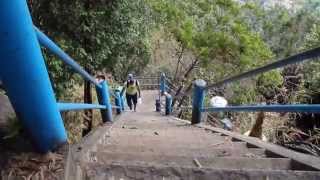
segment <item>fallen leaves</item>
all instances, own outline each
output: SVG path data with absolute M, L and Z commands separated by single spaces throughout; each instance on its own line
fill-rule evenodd
M 12 158 L 10 158 L 5 169 L 1 174 L 3 180 L 15 179 L 32 180 L 57 180 L 61 179 L 61 175 L 63 175 L 64 167 L 64 156 L 60 154 L 53 153 L 49 153 L 45 155 L 43 155 L 32 153 L 24 153 L 17 155 L 12 155 Z

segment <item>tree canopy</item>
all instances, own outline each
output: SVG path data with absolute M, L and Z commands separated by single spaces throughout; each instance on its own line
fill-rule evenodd
M 150 46 L 148 38 L 152 23 L 150 17 L 150 10 L 143 0 L 132 0 L 106 1 L 78 0 L 72 1 L 52 0 L 33 0 L 29 2 L 34 20 L 35 24 L 41 29 L 58 44 L 79 63 L 93 74 L 98 71 L 103 71 L 112 72 L 116 79 L 120 80 L 124 78 L 128 72 L 132 71 L 138 73 L 146 66 L 150 58 Z M 46 53 L 46 57 L 50 72 L 51 77 L 59 96 L 63 90 L 77 82 L 82 82 L 56 58 L 48 53 Z

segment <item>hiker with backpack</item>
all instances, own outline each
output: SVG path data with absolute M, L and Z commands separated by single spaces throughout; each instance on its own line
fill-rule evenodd
M 130 109 L 131 111 L 132 109 L 132 104 L 133 106 L 133 110 L 136 111 L 137 104 L 138 102 L 138 97 L 140 100 L 141 96 L 141 93 L 139 84 L 138 80 L 134 79 L 132 74 L 129 74 L 128 77 L 127 81 L 125 83 L 123 88 L 121 92 L 121 96 L 123 94 L 126 89 L 126 97 L 127 103 Z

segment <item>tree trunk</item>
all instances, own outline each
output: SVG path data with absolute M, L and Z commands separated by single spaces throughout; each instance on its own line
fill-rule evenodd
M 179 70 L 179 66 L 181 62 L 183 55 L 184 51 L 184 47 L 182 47 L 178 57 L 178 60 L 176 68 L 174 77 L 174 81 L 178 80 L 177 79 L 178 72 Z
M 92 129 L 93 119 L 93 112 L 90 108 L 90 110 L 85 110 L 84 113 L 84 118 L 83 123 L 85 128 L 82 131 L 82 135 L 84 136 L 88 134 Z M 87 81 L 85 81 L 84 84 L 84 103 L 91 104 L 92 104 L 92 99 L 91 82 Z M 84 37 L 83 42 L 84 42 L 83 47 L 85 50 L 85 51 L 89 52 L 91 47 L 90 48 L 91 40 L 86 37 Z M 87 12 L 88 11 L 90 10 L 91 4 L 90 0 L 86 0 L 84 6 Z M 88 66 L 86 66 L 85 69 L 90 75 L 92 73 L 91 68 Z M 88 21 L 85 16 L 82 20 L 82 23 L 88 25 Z
M 181 94 L 184 87 L 184 84 L 186 80 L 187 80 L 190 75 L 192 71 L 196 66 L 196 64 L 197 66 L 199 61 L 197 58 L 190 66 L 186 72 L 183 77 L 185 78 L 182 80 L 182 84 L 179 87 L 175 95 L 174 96 L 172 106 L 173 107 L 176 103 L 180 95 Z M 190 91 L 192 87 L 192 82 L 184 92 L 185 93 Z M 183 96 L 180 103 L 179 103 L 178 107 L 181 107 L 183 100 L 184 102 L 185 97 L 184 96 L 186 95 L 183 95 Z
M 93 112 L 90 108 L 90 110 L 85 110 L 84 113 L 85 114 L 84 121 L 85 128 L 83 130 L 83 136 L 87 135 L 92 129 L 93 119 Z M 92 98 L 91 83 L 87 81 L 85 81 L 84 88 L 84 103 L 91 104 L 92 104 Z

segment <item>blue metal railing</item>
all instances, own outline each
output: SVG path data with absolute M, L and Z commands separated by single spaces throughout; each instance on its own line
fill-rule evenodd
M 166 77 L 164 73 L 161 73 L 160 75 L 160 79 L 159 83 L 160 83 L 159 87 L 160 89 L 159 100 L 156 100 L 156 109 L 159 113 L 161 110 L 161 96 L 165 96 L 165 115 L 171 115 L 172 111 L 173 113 L 173 108 L 172 106 L 173 100 L 172 96 L 167 92 L 171 90 L 169 86 L 168 87 L 168 82 Z
M 120 114 L 123 108 L 120 106 L 124 104 L 119 102 L 123 100 L 119 92 L 117 94 L 109 90 L 109 84 L 104 80 L 101 82 L 99 82 L 87 72 L 74 60 L 67 54 L 49 38 L 36 27 L 35 28 L 36 34 L 40 44 L 48 49 L 57 56 L 79 74 L 86 80 L 94 84 L 96 88 L 99 104 L 93 104 L 71 103 L 58 103 L 58 108 L 59 106 L 60 111 L 77 110 L 94 109 L 101 109 L 101 113 L 103 122 L 112 122 L 112 108 L 117 109 L 117 114 Z M 116 106 L 111 106 L 111 100 L 110 96 L 112 96 L 115 98 Z
M 88 81 L 92 82 L 94 84 L 99 87 L 101 87 L 99 83 L 77 63 L 67 54 L 58 46 L 49 38 L 36 27 L 34 27 L 36 32 L 36 34 L 40 44 L 45 47 L 49 50 L 56 55 L 67 64 L 74 70 L 78 73 Z
M 61 108 L 62 106 L 64 111 L 68 110 L 72 110 L 95 109 L 102 109 L 103 114 L 102 115 L 104 122 L 112 121 L 112 115 L 111 113 L 113 108 L 117 109 L 118 114 L 120 114 L 122 109 L 120 101 L 122 100 L 120 94 L 117 95 L 113 92 L 109 90 L 109 87 L 106 81 L 100 82 L 100 83 L 80 66 L 80 65 L 67 54 L 49 38 L 36 27 L 35 28 L 36 34 L 40 44 L 48 49 L 57 56 L 79 74 L 86 80 L 92 83 L 96 86 L 97 93 L 99 98 L 98 99 L 101 104 L 92 104 L 70 103 L 59 103 Z M 112 106 L 111 104 L 110 95 L 116 99 L 118 106 Z
M 320 48 L 314 48 L 316 49 L 309 50 L 275 62 L 261 67 L 232 77 L 213 84 L 206 86 L 199 82 L 199 80 L 194 83 L 195 88 L 193 94 L 193 110 L 192 123 L 201 123 L 201 112 L 209 112 L 238 111 L 253 112 L 257 111 L 274 112 L 297 112 L 320 113 L 320 104 L 311 104 L 313 105 L 305 104 L 294 104 L 282 105 L 278 104 L 270 105 L 250 105 L 234 106 L 220 107 L 222 108 L 214 107 L 204 107 L 203 102 L 204 102 L 204 98 L 203 94 L 209 89 L 218 87 L 237 81 L 255 76 L 259 74 L 267 72 L 276 69 L 285 67 L 285 66 L 294 64 L 309 60 L 314 60 L 318 57 L 320 57 Z
M 294 64 L 303 62 L 309 60 L 314 60 L 320 56 L 320 47 L 318 47 L 289 57 L 266 65 L 246 72 L 226 79 L 210 85 L 206 85 L 206 82 L 203 80 L 196 80 L 193 84 L 194 88 L 193 93 L 193 100 L 192 107 L 187 107 L 187 109 L 192 109 L 192 124 L 201 123 L 202 112 L 262 112 L 260 111 L 269 112 L 297 112 L 316 113 L 320 113 L 320 104 L 292 104 L 282 105 L 278 104 L 268 105 L 244 105 L 238 106 L 216 107 L 204 107 L 204 100 L 206 92 L 208 89 L 220 87 L 227 84 L 237 81 L 255 76 L 275 69 L 282 68 L 286 66 Z M 165 75 L 161 74 L 160 91 L 162 95 L 168 91 L 167 81 Z M 191 95 L 189 91 L 185 93 L 181 93 L 185 96 Z
M 284 105 L 280 105 L 274 104 L 276 105 L 258 105 L 260 106 L 252 105 L 236 106 L 232 106 L 221 108 L 218 107 L 214 108 L 202 108 L 201 111 L 204 112 L 223 112 L 221 111 L 230 112 L 235 112 L 239 111 L 248 112 L 259 112 L 263 111 L 268 112 L 299 112 L 316 113 L 320 112 L 320 104 L 315 104 L 311 105 L 307 104 L 300 104 Z
M 90 109 L 100 109 L 102 114 L 103 122 L 112 121 L 112 107 L 120 110 L 124 109 L 124 102 L 118 103 L 114 106 L 111 105 L 110 90 L 106 81 L 99 82 L 92 76 L 88 73 L 77 63 L 42 32 L 38 28 L 34 27 L 30 13 L 27 4 L 26 0 L 2 0 L 0 3 L 0 53 L 1 58 L 0 63 L 0 75 L 3 85 L 19 119 L 30 136 L 37 149 L 41 152 L 48 152 L 67 142 L 67 137 L 60 111 L 64 111 Z M 98 97 L 99 104 L 57 103 L 45 63 L 41 50 L 40 44 L 48 49 L 62 60 L 85 79 L 95 85 Z M 116 95 L 116 98 L 124 99 Z
M 233 77 L 229 78 L 226 79 L 208 86 L 205 88 L 208 89 L 218 87 L 236 81 L 247 78 L 276 69 L 284 67 L 288 65 L 290 65 L 303 62 L 304 61 L 310 60 L 313 58 L 319 57 L 320 55 L 320 47 L 314 49 L 303 52 L 292 56 L 275 62 L 256 69 L 249 71 Z
M 108 84 L 105 80 L 99 82 L 87 72 L 77 63 L 42 32 L 38 28 L 34 27 L 30 13 L 27 4 L 25 0 L 1 0 L 0 5 L 0 55 L 2 59 L 0 61 L 0 75 L 3 86 L 6 90 L 8 95 L 17 115 L 39 151 L 46 152 L 54 149 L 67 141 L 67 136 L 60 111 L 91 109 L 100 109 L 102 114 L 103 122 L 112 121 L 112 108 L 116 108 L 119 114 L 124 108 L 123 98 L 116 92 L 111 94 Z M 246 78 L 275 69 L 314 58 L 320 56 L 320 48 L 317 48 L 304 52 L 248 72 L 238 75 L 208 86 L 203 80 L 198 80 L 194 82 L 192 123 L 197 123 L 201 122 L 201 113 L 215 111 L 264 111 L 287 112 L 320 112 L 320 105 L 289 105 L 239 106 L 220 108 L 203 107 L 203 104 L 206 90 Z M 78 73 L 86 80 L 94 84 L 97 92 L 99 104 L 57 103 L 42 53 L 40 45 L 44 46 L 56 55 Z M 167 92 L 168 88 L 164 74 L 162 74 L 160 85 L 160 94 L 166 95 L 166 114 L 169 115 L 172 111 L 172 97 Z M 110 95 L 116 98 L 116 105 L 112 106 Z

